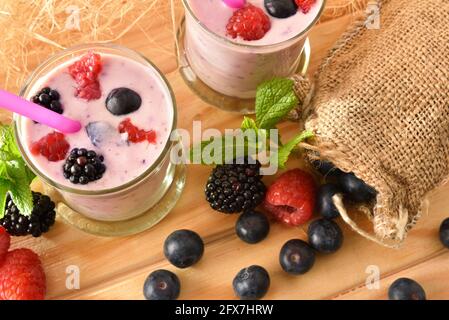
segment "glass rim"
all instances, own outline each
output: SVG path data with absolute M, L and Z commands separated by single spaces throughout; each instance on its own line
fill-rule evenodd
M 15 138 L 19 149 L 25 162 L 36 175 L 50 185 L 61 191 L 84 196 L 98 196 L 116 193 L 127 189 L 142 182 L 144 179 L 148 178 L 157 173 L 163 164 L 167 154 L 175 143 L 171 138 L 172 133 L 176 130 L 177 124 L 177 106 L 175 96 L 172 88 L 166 77 L 156 65 L 142 54 L 132 49 L 116 44 L 91 43 L 73 46 L 65 49 L 51 56 L 37 66 L 27 78 L 21 88 L 19 95 L 23 97 L 25 93 L 30 87 L 30 85 L 45 67 L 64 56 L 72 54 L 78 51 L 83 51 L 91 49 L 95 51 L 95 48 L 112 49 L 132 56 L 127 57 L 141 63 L 138 58 L 142 59 L 148 66 L 155 70 L 160 79 L 165 86 L 170 96 L 173 115 L 171 125 L 170 134 L 163 149 L 158 157 L 153 164 L 137 177 L 121 185 L 112 188 L 95 190 L 78 189 L 61 184 L 54 181 L 35 166 L 28 156 L 20 138 L 20 123 L 23 116 L 13 113 L 13 125 Z
M 327 0 L 323 0 L 321 6 L 317 15 L 309 25 L 303 30 L 295 36 L 285 40 L 278 43 L 268 45 L 264 44 L 258 45 L 254 45 L 236 42 L 230 39 L 217 34 L 211 30 L 200 21 L 193 11 L 189 3 L 189 0 L 182 0 L 184 7 L 190 14 L 198 24 L 201 28 L 218 40 L 223 42 L 229 44 L 233 45 L 237 47 L 249 49 L 267 49 L 280 47 L 291 42 L 301 39 L 319 20 L 324 10 L 325 5 Z

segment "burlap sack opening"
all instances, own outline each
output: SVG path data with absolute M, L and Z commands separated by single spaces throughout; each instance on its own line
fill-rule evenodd
M 377 2 L 380 7 L 380 29 L 369 29 L 366 21 L 358 21 L 334 46 L 318 71 L 312 87 L 299 77 L 295 78 L 298 97 L 306 100 L 311 96 L 310 103 L 305 103 L 302 108 L 302 115 L 306 128 L 316 132 L 316 140 L 305 146 L 309 157 L 318 157 L 332 162 L 343 171 L 354 173 L 379 192 L 375 203 L 362 209 L 372 221 L 374 231 L 361 229 L 348 215 L 338 199 L 334 199 L 340 206 L 343 219 L 363 236 L 387 246 L 396 247 L 404 240 L 408 231 L 421 215 L 426 194 L 444 181 L 449 171 L 449 0 L 386 0 Z M 308 90 L 315 86 L 313 96 Z

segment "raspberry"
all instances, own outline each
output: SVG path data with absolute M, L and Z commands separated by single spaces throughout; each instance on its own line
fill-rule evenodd
M 43 137 L 38 141 L 31 144 L 30 150 L 33 155 L 38 155 L 40 154 L 46 157 L 49 161 L 56 162 L 65 159 L 67 153 L 70 147 L 69 143 L 65 139 L 64 134 L 57 132 L 53 132 Z
M 239 36 L 245 40 L 249 41 L 254 40 L 258 40 L 264 37 L 265 34 L 270 30 L 271 26 L 270 18 L 267 16 L 263 10 L 253 5 L 249 4 L 243 8 L 236 10 L 233 15 L 230 19 L 226 27 L 228 35 L 235 39 Z
M 127 133 L 128 135 L 128 141 L 135 143 L 137 143 L 142 142 L 146 140 L 150 143 L 156 143 L 156 135 L 155 131 L 151 130 L 147 131 L 140 129 L 132 124 L 130 118 L 127 118 L 119 124 L 119 128 L 118 129 L 120 133 Z
M 98 81 L 98 76 L 102 69 L 101 56 L 90 51 L 79 60 L 77 61 L 68 68 L 70 74 L 77 84 L 75 95 L 80 98 L 87 100 L 99 99 L 101 96 L 101 90 L 100 85 Z
M 28 249 L 18 249 L 12 251 L 7 254 L 4 262 L 0 268 L 0 300 L 43 300 L 45 296 L 46 286 L 46 281 L 45 274 L 38 256 L 32 251 Z
M 295 0 L 296 3 L 303 13 L 306 14 L 310 11 L 311 7 L 316 3 L 316 0 Z
M 316 186 L 313 178 L 310 174 L 299 169 L 294 169 L 283 174 L 269 187 L 265 197 L 264 208 L 278 220 L 288 225 L 295 226 L 305 223 L 311 218 L 315 204 L 316 192 Z
M 10 246 L 10 236 L 3 227 L 0 227 L 0 266 L 1 266 L 8 251 Z

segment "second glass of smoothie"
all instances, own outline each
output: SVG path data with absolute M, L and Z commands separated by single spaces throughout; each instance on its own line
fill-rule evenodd
M 184 177 L 177 172 L 177 166 L 170 161 L 170 150 L 176 142 L 170 139 L 171 134 L 176 128 L 176 108 L 174 96 L 167 81 L 157 68 L 142 56 L 131 50 L 113 45 L 98 45 L 94 44 L 71 48 L 51 58 L 36 69 L 22 90 L 21 95 L 34 102 L 81 122 L 83 129 L 75 134 L 62 134 L 46 126 L 15 114 L 16 134 L 20 149 L 28 165 L 45 183 L 58 191 L 67 206 L 91 220 L 119 225 L 121 221 L 133 220 L 159 204 L 174 183 L 179 191 L 163 204 L 165 212 L 154 213 L 162 218 L 174 205 L 184 184 Z M 117 234 L 134 233 L 121 229 Z
M 182 40 L 181 70 L 184 77 L 194 90 L 208 102 L 227 110 L 245 113 L 250 113 L 254 111 L 249 104 L 239 102 L 247 100 L 251 101 L 253 107 L 257 87 L 261 82 L 276 77 L 288 77 L 303 69 L 301 58 L 309 29 L 317 22 L 324 6 L 324 0 L 317 0 L 310 7 L 303 11 L 299 7 L 287 17 L 280 18 L 271 15 L 266 6 L 264 0 L 247 0 L 245 5 L 261 10 L 269 22 L 269 29 L 261 38 L 248 40 L 238 34 L 235 38 L 229 32 L 229 24 L 232 17 L 245 8 L 232 8 L 226 5 L 223 0 L 183 0 L 185 11 L 185 33 Z M 182 64 L 188 64 L 188 68 Z M 201 84 L 195 84 L 196 80 Z M 203 88 L 208 87 L 209 91 Z M 274 13 L 279 16 L 278 12 Z

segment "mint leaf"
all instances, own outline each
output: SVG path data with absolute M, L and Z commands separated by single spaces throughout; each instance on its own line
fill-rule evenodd
M 258 128 L 267 129 L 274 128 L 277 123 L 289 113 L 292 109 L 298 105 L 299 101 L 295 94 L 293 89 L 294 83 L 291 79 L 276 78 L 263 83 L 257 88 L 256 99 L 256 123 Z
M 33 208 L 33 202 L 32 193 L 30 188 L 30 184 L 35 177 L 34 173 L 28 168 L 22 158 L 14 137 L 13 127 L 5 125 L 0 125 L 0 214 L 2 217 L 4 213 L 5 201 L 8 191 L 13 201 L 21 213 L 25 215 L 30 215 Z
M 8 189 L 7 185 L 5 183 L 1 183 L 1 180 L 0 183 L 0 207 L 1 209 L 0 214 L 0 218 L 1 220 L 4 216 L 4 207 L 5 209 L 7 195 Z
M 293 138 L 285 144 L 279 147 L 278 152 L 278 158 L 277 156 L 278 165 L 281 169 L 284 168 L 287 161 L 291 153 L 296 146 L 307 139 L 312 137 L 315 135 L 310 131 L 303 131 L 303 132 Z
M 252 129 L 257 130 L 258 128 L 256 122 L 251 118 L 244 116 L 244 119 L 241 125 L 241 129 L 243 130 Z
M 9 192 L 14 203 L 23 215 L 31 215 L 33 207 L 33 201 L 32 194 L 29 183 L 29 178 L 27 174 L 27 169 L 25 165 L 21 159 L 20 160 L 12 161 L 6 163 L 6 170 L 8 174 L 8 177 L 12 179 L 7 185 L 9 185 Z

